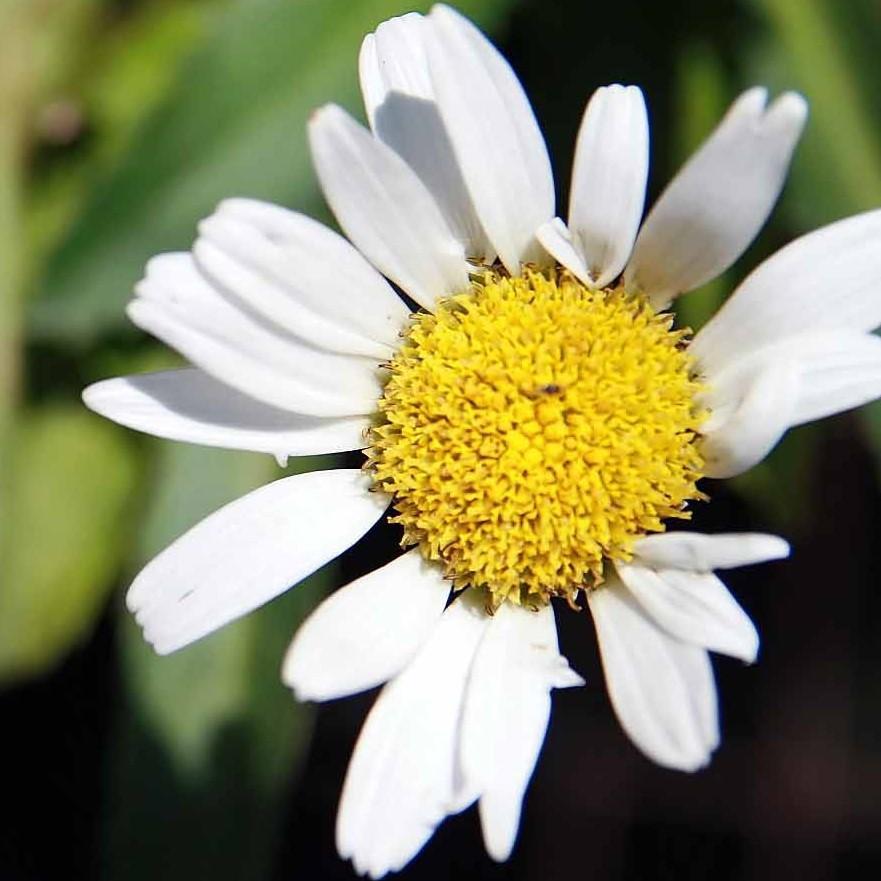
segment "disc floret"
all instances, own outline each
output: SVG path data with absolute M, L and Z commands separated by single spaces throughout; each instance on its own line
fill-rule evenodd
M 404 526 L 403 544 L 418 544 L 427 558 L 438 562 L 457 587 L 474 586 L 486 590 L 493 608 L 505 600 L 538 605 L 558 594 L 572 600 L 578 590 L 600 585 L 606 559 L 630 559 L 633 542 L 643 534 L 663 531 L 665 518 L 688 518 L 687 501 L 703 497 L 696 486 L 703 464 L 696 442 L 703 413 L 695 401 L 701 387 L 686 349 L 686 331 L 673 329 L 670 314 L 656 314 L 645 298 L 617 289 L 590 290 L 565 273 L 526 272 L 515 278 L 487 272 L 468 291 L 440 302 L 434 313 L 416 313 L 392 362 L 367 454 L 376 487 L 393 496 L 394 521 Z

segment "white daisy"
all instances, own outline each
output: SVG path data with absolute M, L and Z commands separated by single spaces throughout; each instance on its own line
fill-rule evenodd
M 664 533 L 664 520 L 687 517 L 701 476 L 729 477 L 760 461 L 788 428 L 881 396 L 881 342 L 869 332 L 881 322 L 881 211 L 845 220 L 798 240 L 758 267 L 693 341 L 660 308 L 731 266 L 756 234 L 775 202 L 807 113 L 803 99 L 788 93 L 767 107 L 763 90 L 746 92 L 656 203 L 640 230 L 648 160 L 648 128 L 642 94 L 634 87 L 609 86 L 592 96 L 578 138 L 568 226 L 554 216 L 554 189 L 546 147 L 523 90 L 508 64 L 468 21 L 441 5 L 428 14 L 387 20 L 364 41 L 359 65 L 370 131 L 333 105 L 315 113 L 308 131 L 323 191 L 350 242 L 302 215 L 251 200 L 228 200 L 202 224 L 193 251 L 154 258 L 129 307 L 130 319 L 189 358 L 190 369 L 109 380 L 85 390 L 87 405 L 121 424 L 171 439 L 292 456 L 368 448 L 365 469 L 320 471 L 280 479 L 217 511 L 170 546 L 138 575 L 127 601 L 158 653 L 173 652 L 280 594 L 357 541 L 392 506 L 408 552 L 327 598 L 298 632 L 283 664 L 283 678 L 301 700 L 327 700 L 385 684 L 362 729 L 345 782 L 337 823 L 338 851 L 373 878 L 406 865 L 445 817 L 477 801 L 487 850 L 498 861 L 510 855 L 524 797 L 549 721 L 551 689 L 583 684 L 559 652 L 552 599 L 588 605 L 597 631 L 609 694 L 622 726 L 643 753 L 664 766 L 691 771 L 705 765 L 720 740 L 710 650 L 753 662 L 759 645 L 755 627 L 712 571 L 787 556 L 787 544 L 774 536 Z M 421 306 L 414 316 L 387 279 Z

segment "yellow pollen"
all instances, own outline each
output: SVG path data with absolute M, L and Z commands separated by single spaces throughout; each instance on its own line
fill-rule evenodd
M 687 501 L 704 498 L 696 486 L 704 465 L 695 440 L 704 415 L 694 399 L 702 387 L 693 374 L 684 331 L 673 329 L 670 314 L 656 314 L 645 299 L 620 289 L 590 290 L 565 273 L 528 272 L 515 278 L 488 271 L 468 292 L 440 301 L 434 313 L 416 313 L 392 362 L 366 456 L 376 487 L 393 496 L 394 521 L 404 526 L 403 545 L 418 544 L 425 557 L 438 562 L 457 587 L 474 586 L 488 591 L 488 605 L 495 609 L 505 600 L 536 606 L 559 594 L 572 601 L 578 591 L 600 585 L 605 561 L 630 559 L 634 540 L 647 533 L 664 531 L 664 518 L 688 518 Z

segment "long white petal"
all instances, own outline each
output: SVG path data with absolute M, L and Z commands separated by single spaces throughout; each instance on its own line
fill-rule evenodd
M 149 261 L 145 279 L 136 286 L 136 297 L 126 309 L 132 321 L 184 355 L 191 362 L 224 383 L 267 404 L 305 414 L 317 416 L 349 416 L 371 413 L 381 392 L 377 362 L 367 358 L 334 353 L 314 347 L 280 329 L 273 329 L 253 317 L 244 306 L 231 302 L 202 275 L 189 253 L 163 254 Z
M 698 333 L 689 349 L 706 371 L 715 373 L 770 343 L 803 333 L 844 329 L 869 332 L 881 324 L 881 209 L 839 221 L 796 240 L 765 261 L 747 277 L 716 315 Z
M 200 224 L 200 238 L 193 249 L 201 268 L 219 284 L 262 316 L 315 345 L 334 351 L 387 358 L 399 344 L 399 336 L 408 319 L 408 308 L 377 271 L 345 239 L 314 220 L 274 205 L 246 199 L 233 199 L 222 202 L 216 213 Z
M 613 281 L 623 269 L 632 251 L 644 205 L 649 159 L 649 133 L 647 115 L 642 92 L 635 86 L 612 85 L 595 91 L 586 108 L 577 139 L 569 207 L 569 228 L 596 285 L 601 288 Z
M 791 157 L 807 117 L 807 102 L 797 94 L 787 92 L 766 108 L 767 92 L 756 87 L 742 94 L 710 137 L 682 168 L 652 209 L 638 237 L 625 277 L 629 284 L 649 294 L 660 307 L 681 292 L 691 290 L 720 274 L 741 255 L 765 222 L 783 186 Z
M 90 409 L 122 425 L 160 437 L 210 446 L 270 453 L 278 457 L 310 455 L 360 449 L 367 445 L 366 432 L 369 422 L 368 417 L 323 418 L 300 415 L 259 402 L 214 379 L 200 370 L 190 368 L 116 378 L 94 383 L 83 392 L 83 400 Z
M 781 361 L 754 375 L 744 387 L 741 398 L 724 412 L 718 411 L 702 429 L 703 437 L 701 451 L 705 461 L 705 475 L 717 478 L 728 478 L 744 472 L 762 460 L 774 447 L 791 424 L 800 393 L 800 379 L 797 365 L 790 361 Z
M 587 596 L 595 624 L 609 696 L 620 723 L 636 746 L 649 758 L 663 766 L 685 771 L 694 771 L 706 765 L 719 741 L 717 700 L 711 665 L 706 650 L 673 638 L 649 618 L 623 584 L 614 576 Z
M 158 653 L 165 654 L 185 646 L 276 597 L 354 544 L 381 516 L 389 501 L 381 494 L 368 492 L 368 480 L 359 469 L 312 472 L 281 479 L 254 491 L 211 514 L 165 549 L 140 572 L 128 591 L 127 604 Z
M 682 571 L 678 569 L 653 569 L 640 565 L 618 563 L 616 566 L 619 576 L 651 618 L 674 638 L 710 650 L 738 658 L 752 664 L 758 654 L 759 638 L 753 623 L 718 577 L 711 573 Z
M 469 786 L 480 793 L 479 808 L 486 849 L 493 859 L 504 862 L 510 854 L 518 832 L 522 801 L 543 743 L 551 709 L 550 690 L 555 687 L 565 687 L 584 684 L 559 653 L 554 613 L 549 605 L 535 612 L 505 603 L 495 614 L 477 651 L 466 696 L 462 725 L 460 756 L 462 773 Z
M 298 629 L 285 658 L 282 670 L 282 680 L 294 690 L 298 700 L 321 701 L 356 693 L 383 683 L 397 675 L 413 657 L 432 631 L 443 611 L 450 592 L 450 584 L 445 580 L 439 567 L 424 560 L 417 548 L 331 594 Z
M 425 45 L 425 19 L 416 12 L 386 20 L 364 39 L 359 60 L 359 71 L 367 116 L 374 134 L 398 153 L 416 173 L 432 195 L 456 237 L 463 245 L 468 256 L 490 264 L 493 258 L 457 162 L 450 139 L 436 103 Z
M 325 196 L 342 228 L 357 247 L 377 268 L 426 308 L 431 309 L 438 298 L 458 292 L 468 286 L 468 274 L 463 247 L 456 239 L 428 190 L 412 169 L 395 151 L 375 138 L 338 106 L 328 105 L 314 113 L 309 125 L 309 136 L 313 159 Z
M 460 726 L 464 694 L 474 655 L 491 618 L 466 594 L 447 608 L 433 634 L 408 667 L 383 689 L 365 722 L 354 751 L 343 788 L 336 829 L 337 847 L 342 857 L 351 858 L 357 872 L 377 878 L 403 867 L 423 846 L 444 817 L 466 807 L 477 795 L 464 791 L 456 769 Z
M 789 417 L 789 425 L 794 426 L 853 408 L 881 396 L 881 339 L 874 335 L 852 330 L 834 330 L 799 334 L 745 354 L 717 373 L 708 375 L 708 389 L 704 400 L 711 411 L 724 413 L 741 399 L 756 375 L 781 363 L 789 363 L 798 375 L 798 394 Z
M 646 536 L 634 544 L 634 560 L 640 564 L 659 569 L 676 569 L 695 572 L 709 572 L 716 569 L 725 569 L 785 558 L 789 555 L 790 549 L 786 541 L 774 535 L 755 533 L 707 534 L 683 531 Z
M 429 15 L 426 42 L 433 85 L 440 112 L 455 151 L 465 181 L 486 234 L 507 270 L 517 275 L 523 262 L 539 262 L 545 258 L 535 238 L 535 230 L 554 216 L 554 186 L 547 149 L 525 93 L 509 64 L 475 26 L 447 6 L 435 5 Z

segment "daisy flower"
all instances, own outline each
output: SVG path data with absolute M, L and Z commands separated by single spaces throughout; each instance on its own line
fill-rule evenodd
M 612 85 L 592 95 L 578 137 L 567 224 L 557 217 L 548 152 L 526 96 L 508 64 L 474 26 L 447 6 L 381 23 L 364 41 L 359 67 L 369 130 L 334 105 L 317 111 L 308 125 L 312 154 L 323 191 L 349 241 L 306 217 L 256 200 L 230 199 L 202 224 L 192 251 L 153 258 L 127 310 L 132 321 L 188 358 L 190 369 L 101 381 L 83 394 L 89 407 L 117 422 L 161 437 L 287 457 L 364 449 L 363 469 L 321 470 L 280 479 L 211 514 L 149 563 L 130 587 L 127 603 L 158 653 L 175 651 L 279 595 L 359 540 L 385 514 L 402 529 L 402 556 L 332 594 L 298 630 L 283 664 L 282 677 L 301 700 L 325 701 L 385 684 L 366 720 L 349 766 L 337 819 L 337 849 L 374 879 L 406 865 L 445 817 L 477 802 L 487 852 L 503 861 L 514 846 L 524 794 L 549 724 L 551 689 L 583 684 L 559 650 L 554 616 L 588 608 L 596 630 L 609 696 L 620 723 L 636 746 L 661 766 L 692 771 L 706 764 L 720 739 L 710 650 L 752 662 L 758 650 L 757 631 L 714 571 L 787 556 L 787 544 L 773 535 L 664 532 L 670 519 L 687 519 L 702 478 L 735 476 L 763 458 L 787 429 L 881 396 L 881 341 L 870 333 L 881 321 L 881 211 L 847 219 L 793 242 L 754 270 L 696 337 L 674 325 L 670 303 L 728 268 L 752 241 L 776 201 L 807 113 L 803 98 L 787 93 L 769 105 L 761 88 L 744 93 L 641 223 L 649 153 L 646 109 L 639 89 Z

